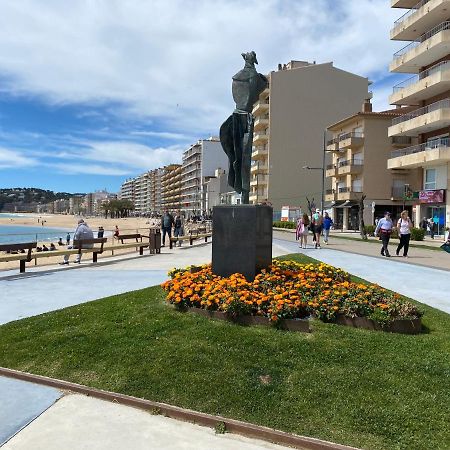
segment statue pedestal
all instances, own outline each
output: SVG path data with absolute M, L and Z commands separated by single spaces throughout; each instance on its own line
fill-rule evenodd
M 252 281 L 259 272 L 270 265 L 272 260 L 272 240 L 273 232 L 272 228 L 273 216 L 272 207 L 261 205 L 235 205 L 231 206 L 217 206 L 213 208 L 212 268 L 214 274 L 226 277 L 234 273 L 242 273 L 248 281 Z

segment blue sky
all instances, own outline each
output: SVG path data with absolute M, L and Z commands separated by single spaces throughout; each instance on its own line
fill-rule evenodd
M 3 0 L 0 4 L 0 187 L 32 186 L 59 191 L 86 192 L 104 188 L 116 192 L 123 180 L 149 169 L 180 160 L 182 150 L 198 139 L 218 134 L 218 128 L 233 107 L 230 91 L 231 77 L 241 66 L 241 51 L 256 50 L 261 73 L 276 69 L 278 63 L 296 59 L 323 62 L 333 61 L 336 67 L 368 77 L 373 81 L 374 109 L 386 109 L 392 86 L 406 76 L 389 75 L 387 68 L 393 54 L 402 44 L 389 41 L 389 29 L 402 11 L 391 10 L 387 0 L 250 0 L 246 2 L 198 0 L 131 0 L 61 1 Z

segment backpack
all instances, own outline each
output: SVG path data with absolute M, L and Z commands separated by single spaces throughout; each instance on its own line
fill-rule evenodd
M 175 219 L 175 228 L 181 228 L 182 224 L 181 218 L 178 215 Z

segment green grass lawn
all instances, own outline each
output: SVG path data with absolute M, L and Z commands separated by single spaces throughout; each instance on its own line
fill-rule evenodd
M 58 378 L 91 386 L 246 421 L 286 431 L 369 449 L 449 449 L 450 438 L 450 316 L 423 305 L 426 333 L 414 336 L 361 330 L 314 321 L 312 334 L 292 333 L 261 327 L 244 327 L 177 311 L 164 303 L 164 293 L 158 286 L 99 300 L 7 324 L 0 327 L 0 366 Z M 264 385 L 258 377 L 270 374 L 271 382 Z M 306 261 L 305 257 L 296 255 L 288 258 Z

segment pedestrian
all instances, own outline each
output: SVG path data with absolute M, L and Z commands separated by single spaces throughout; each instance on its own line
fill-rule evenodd
M 79 240 L 88 239 L 94 239 L 94 236 L 93 232 L 87 224 L 83 219 L 79 219 L 77 228 L 76 228 L 73 239 L 74 242 Z M 69 264 L 69 255 L 65 255 L 63 262 L 59 263 L 62 265 L 65 265 Z M 80 263 L 82 254 L 78 253 L 76 257 L 75 263 Z M 93 244 L 84 244 L 82 248 L 93 248 Z M 72 246 L 68 246 L 68 249 L 72 249 L 76 247 Z
M 68 247 L 70 245 L 71 235 L 70 237 L 70 232 L 68 232 L 66 238 L 66 243 Z
M 118 226 L 116 224 L 115 229 L 113 235 L 114 238 L 119 239 L 120 231 Z
M 400 251 L 403 247 L 403 257 L 408 258 L 408 253 L 409 245 L 411 234 L 411 229 L 413 226 L 412 222 L 408 215 L 408 210 L 401 211 L 401 216 L 397 223 L 397 227 L 399 231 L 400 242 L 398 246 L 396 251 L 396 255 L 399 256 Z
M 390 238 L 392 232 L 393 224 L 390 216 L 391 216 L 390 212 L 386 211 L 384 217 L 385 218 L 380 219 L 374 233 L 376 237 L 380 232 L 380 239 L 382 243 L 381 255 L 383 256 L 390 257 L 388 246 Z
M 315 212 L 312 216 L 312 220 L 311 223 L 313 228 L 313 232 L 315 237 L 315 248 L 321 248 L 320 243 L 320 236 L 322 232 L 323 224 L 323 217 L 320 212 L 320 208 L 316 208 Z
M 297 222 L 296 233 L 296 239 L 301 241 L 300 242 L 300 248 L 302 248 L 306 249 L 307 247 L 307 239 L 309 231 L 308 228 L 310 221 L 308 216 L 305 212 L 302 217 L 299 218 Z
M 184 219 L 179 210 L 177 213 L 174 219 L 174 237 L 182 237 L 184 234 Z M 182 242 L 179 238 L 178 243 L 179 247 L 181 247 L 182 243 Z
M 333 225 L 333 221 L 329 215 L 328 212 L 325 212 L 323 220 L 323 231 L 324 241 L 328 246 L 328 242 L 330 230 Z
M 426 234 L 428 227 L 428 223 L 426 217 L 424 217 L 420 223 L 419 225 L 421 229 L 422 229 L 425 231 L 425 235 Z
M 430 237 L 434 240 L 434 237 L 436 233 L 437 229 L 437 225 L 432 217 L 429 220 Z
M 174 223 L 174 219 L 172 215 L 170 214 L 168 210 L 166 210 L 161 220 L 161 228 L 163 233 L 162 242 L 162 246 L 165 246 L 165 242 L 166 234 L 168 235 L 170 242 L 171 237 L 172 227 Z
M 101 225 L 98 229 L 97 236 L 97 238 L 103 238 L 104 234 L 104 229 Z

